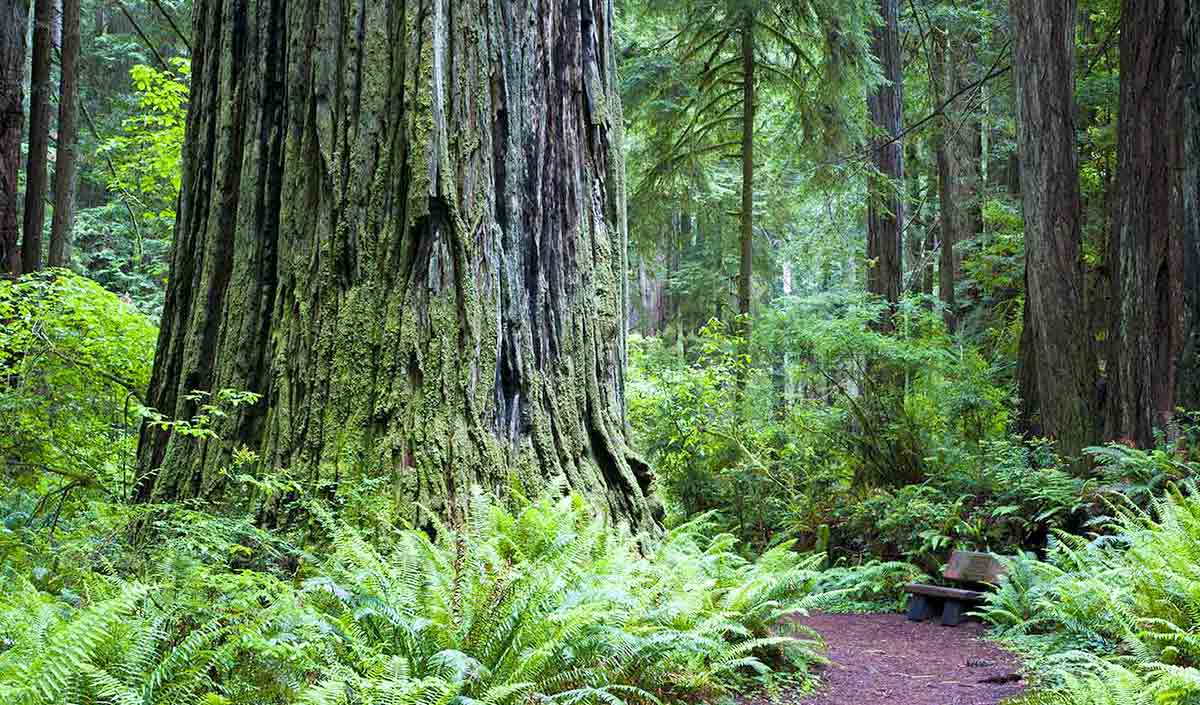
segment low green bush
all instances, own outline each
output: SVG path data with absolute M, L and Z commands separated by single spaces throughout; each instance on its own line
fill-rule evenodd
M 926 580 L 927 576 L 921 568 L 909 563 L 871 560 L 858 565 L 830 567 L 822 571 L 817 582 L 817 605 L 821 611 L 833 613 L 853 613 L 894 612 L 902 610 L 907 604 L 907 594 L 903 589 L 906 584 Z

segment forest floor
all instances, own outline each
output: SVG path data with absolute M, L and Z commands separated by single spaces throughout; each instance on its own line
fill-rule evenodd
M 821 669 L 822 683 L 814 694 L 798 698 L 782 698 L 790 705 L 995 705 L 1022 692 L 1025 685 L 1020 678 L 1018 661 L 1014 656 L 982 638 L 983 626 L 970 621 L 953 628 L 940 626 L 936 621 L 915 623 L 898 614 L 837 615 L 815 614 L 801 621 L 821 634 L 827 645 L 830 664 Z M 746 705 L 766 705 L 762 702 L 748 701 Z

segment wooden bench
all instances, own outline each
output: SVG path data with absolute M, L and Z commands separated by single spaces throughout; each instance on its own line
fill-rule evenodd
M 905 585 L 905 591 L 912 594 L 907 616 L 910 621 L 922 621 L 931 617 L 937 605 L 941 605 L 941 623 L 946 626 L 956 626 L 963 620 L 964 607 L 981 603 L 985 594 L 979 589 L 988 584 L 996 584 L 1004 572 L 1004 567 L 994 554 L 982 552 L 953 551 L 942 575 L 946 580 L 962 584 L 966 587 L 950 587 L 912 583 Z

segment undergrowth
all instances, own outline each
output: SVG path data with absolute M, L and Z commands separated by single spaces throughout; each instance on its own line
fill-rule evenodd
M 696 518 L 655 539 L 629 536 L 591 511 L 585 500 L 552 487 L 539 498 L 499 500 L 479 492 L 444 526 L 428 516 L 426 531 L 392 523 L 396 510 L 376 484 L 362 482 L 328 503 L 281 471 L 229 469 L 243 503 L 133 504 L 134 451 L 140 418 L 198 441 L 214 433 L 210 420 L 253 397 L 234 390 L 215 390 L 194 419 L 169 419 L 141 406 L 138 396 L 148 385 L 155 329 L 130 303 L 63 269 L 0 283 L 0 704 L 203 705 L 310 703 L 416 705 L 507 705 L 694 701 L 780 682 L 809 683 L 806 666 L 819 657 L 817 639 L 782 618 L 816 601 L 819 557 L 803 557 L 786 542 L 748 560 L 733 536 L 721 532 L 710 516 Z M 286 527 L 266 530 L 255 520 L 267 498 L 298 518 Z
M 816 635 L 799 633 L 780 617 L 802 610 L 815 599 L 816 562 L 780 545 L 751 562 L 738 555 L 730 535 L 709 537 L 703 520 L 671 530 L 649 554 L 641 555 L 636 542 L 593 514 L 581 497 L 550 494 L 511 509 L 477 492 L 461 525 L 440 527 L 434 539 L 422 531 L 390 526 L 367 537 L 320 505 L 311 505 L 324 537 L 309 552 L 273 538 L 243 521 L 167 506 L 123 512 L 106 505 L 92 508 L 97 515 L 112 512 L 102 543 L 90 516 L 65 519 L 53 543 L 43 533 L 7 528 L 0 536 L 5 565 L 0 580 L 0 703 L 390 703 L 623 703 L 695 700 L 761 684 L 773 669 L 804 682 L 804 668 L 818 657 Z M 153 520 L 154 541 L 125 543 L 136 517 Z
M 1111 504 L 1112 516 L 1091 539 L 1059 533 L 1051 542 L 1044 561 L 1025 553 L 1009 561 L 1008 575 L 982 612 L 1002 640 L 1030 658 L 1030 666 L 1040 686 L 1025 702 L 1082 705 L 1127 703 L 1184 704 L 1200 702 L 1200 501 L 1194 481 L 1184 481 L 1150 502 L 1146 510 L 1122 495 Z

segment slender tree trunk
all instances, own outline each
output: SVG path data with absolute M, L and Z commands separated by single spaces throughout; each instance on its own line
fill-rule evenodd
M 930 298 L 928 308 L 932 308 L 934 289 L 934 270 L 933 253 L 936 249 L 935 235 L 936 231 L 935 219 L 931 217 L 926 220 L 923 249 L 924 257 L 928 260 L 925 265 L 922 276 L 921 291 Z
M 50 115 L 50 93 L 51 43 L 54 20 L 54 0 L 34 0 L 35 11 L 32 58 L 29 131 L 24 210 L 23 237 L 21 247 L 23 272 L 32 272 L 41 268 L 41 243 L 44 224 L 44 210 L 47 182 L 48 143 Z
M 1123 0 L 1120 31 L 1121 79 L 1120 110 L 1118 118 L 1118 192 L 1111 246 L 1114 279 L 1113 316 L 1107 398 L 1107 431 L 1109 438 L 1129 438 L 1143 448 L 1153 445 L 1155 428 L 1164 428 L 1173 416 L 1178 354 L 1182 350 L 1183 278 L 1178 192 L 1181 161 L 1181 92 L 1178 53 L 1182 40 L 1183 0 Z
M 1018 144 L 1026 239 L 1026 312 L 1018 374 L 1024 395 L 1024 427 L 1054 439 L 1061 453 L 1074 457 L 1093 440 L 1094 365 L 1086 338 L 1088 331 L 1084 308 L 1081 252 L 1080 203 L 1074 123 L 1074 52 L 1075 1 L 1011 0 L 1015 39 L 1014 65 L 1018 121 Z
M 961 277 L 962 256 L 959 246 L 982 231 L 982 213 L 980 200 L 982 179 L 982 139 L 979 119 L 966 94 L 960 97 L 947 106 L 939 118 L 935 135 L 938 169 L 939 193 L 942 227 L 942 246 L 939 265 L 940 277 L 939 288 L 947 328 L 953 332 L 957 329 L 958 315 L 957 284 Z M 977 63 L 973 43 L 978 37 L 949 35 L 945 28 L 937 27 L 933 33 L 933 79 L 935 99 L 940 104 L 943 96 L 948 97 L 956 94 L 972 82 L 970 69 Z
M 325 0 L 264 0 L 256 5 L 197 0 L 193 17 L 193 69 L 179 218 L 149 403 L 171 417 L 192 417 L 191 390 L 243 389 L 262 393 L 262 400 L 218 423 L 219 440 L 197 440 L 146 425 L 139 441 L 140 499 L 196 496 L 230 498 L 223 469 L 239 444 L 258 450 L 262 467 L 287 470 L 332 492 L 367 478 L 390 480 L 400 511 L 418 520 L 418 504 L 441 513 L 458 505 L 472 485 L 501 489 L 518 482 L 528 493 L 559 477 L 638 530 L 655 526 L 647 493 L 651 475 L 625 441 L 624 386 L 627 241 L 620 106 L 612 41 L 612 5 L 608 0 L 514 3 L 479 0 L 326 5 Z
M 957 304 L 956 299 L 957 265 L 955 251 L 957 240 L 958 226 L 961 221 L 958 204 L 953 197 L 952 185 L 954 170 L 950 163 L 951 155 L 948 148 L 949 119 L 944 112 L 938 119 L 935 127 L 934 140 L 938 178 L 939 202 L 939 296 L 943 309 L 943 315 L 947 329 L 953 333 L 957 327 Z M 942 101 L 941 96 L 946 95 L 948 71 L 946 67 L 947 37 L 943 29 L 936 27 L 932 33 L 933 42 L 931 74 L 933 74 L 934 98 L 939 105 Z
M 75 211 L 76 153 L 76 138 L 77 62 L 80 40 L 80 0 L 63 0 L 60 95 L 55 169 L 54 208 L 48 258 L 48 264 L 52 267 L 68 266 Z
M 743 317 L 743 335 L 748 335 L 751 306 L 753 258 L 753 193 L 754 171 L 753 150 L 755 107 L 755 73 L 753 16 L 748 10 L 744 16 L 741 38 L 743 81 L 742 148 L 742 184 L 741 207 L 740 266 L 738 285 L 738 311 Z
M 28 0 L 0 0 L 0 270 L 15 275 L 21 274 L 21 261 L 19 247 L 20 232 L 17 220 L 18 178 L 24 118 L 23 95 L 24 65 L 26 54 L 26 32 L 28 25 Z
M 868 99 L 868 107 L 881 144 L 875 151 L 875 165 L 879 175 L 871 184 L 868 208 L 868 259 L 872 261 L 867 278 L 867 290 L 893 306 L 899 301 L 902 272 L 902 235 L 904 219 L 903 184 L 903 146 L 899 138 L 902 118 L 902 87 L 899 33 L 899 0 L 879 0 L 879 9 L 882 22 L 873 32 L 873 51 L 882 69 L 883 81 Z M 882 329 L 891 330 L 893 326 L 890 309 L 880 323 Z
M 1183 33 L 1184 43 L 1184 167 L 1182 192 L 1184 212 L 1184 226 L 1182 236 L 1184 280 L 1185 333 L 1178 378 L 1177 404 L 1188 409 L 1200 409 L 1200 3 L 1192 2 L 1188 4 Z

